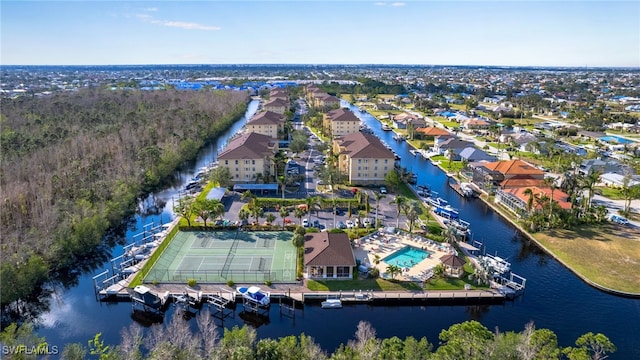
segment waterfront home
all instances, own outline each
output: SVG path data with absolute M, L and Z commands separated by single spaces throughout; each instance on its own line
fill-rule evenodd
M 395 115 L 392 120 L 393 122 L 393 126 L 398 129 L 406 129 L 411 124 L 414 129 L 426 127 L 426 123 L 424 119 L 418 117 L 417 115 L 408 113 L 407 112 Z
M 320 94 L 314 97 L 314 105 L 316 108 L 325 109 L 332 109 L 336 108 L 340 106 L 340 99 L 334 96 L 324 93 L 325 94 Z
M 336 109 L 324 114 L 323 119 L 323 128 L 334 137 L 354 133 L 359 131 L 361 121 L 353 112 L 348 109 L 340 108 L 341 109 Z
M 275 139 L 283 138 L 285 121 L 284 115 L 270 111 L 264 111 L 256 114 L 248 120 L 246 127 L 249 132 L 253 132 L 269 136 Z
M 433 152 L 437 153 L 441 155 L 446 155 L 450 150 L 454 155 L 452 160 L 460 160 L 460 154 L 463 149 L 474 146 L 474 144 L 470 142 L 466 141 L 453 137 L 443 137 L 439 136 L 435 138 L 433 149 Z
M 495 156 L 491 155 L 480 149 L 473 147 L 466 147 L 461 151 L 459 155 L 461 160 L 469 162 L 477 162 L 481 161 L 494 162 L 498 160 Z
M 355 258 L 349 237 L 346 233 L 337 233 L 322 232 L 318 233 L 312 233 L 305 235 L 304 256 L 304 261 L 305 277 L 309 279 L 342 279 L 347 280 L 352 279 L 354 269 L 356 265 Z
M 395 157 L 393 152 L 386 147 L 378 138 L 373 135 L 356 132 L 335 138 L 333 141 L 333 148 L 334 154 L 338 154 L 338 166 L 341 172 L 347 175 L 348 179 L 348 183 L 356 185 L 377 184 L 384 184 L 387 173 L 393 169 Z
M 528 187 L 535 186 L 542 187 L 544 180 L 544 172 L 536 167 L 518 159 L 514 160 L 485 163 L 472 163 L 469 166 L 473 174 L 473 182 L 481 188 L 489 191 L 498 188 L 509 188 Z
M 264 104 L 263 108 L 267 111 L 271 111 L 279 114 L 283 114 L 287 111 L 289 110 L 289 105 L 290 107 L 289 101 L 280 98 L 276 98 L 271 100 Z
M 636 175 L 624 175 L 616 173 L 605 173 L 600 176 L 600 180 L 603 185 L 607 186 L 620 188 L 624 187 L 626 182 L 626 186 L 634 186 L 640 184 L 640 176 Z
M 233 183 L 248 183 L 255 182 L 260 179 L 274 173 L 274 164 L 272 160 L 275 154 L 278 150 L 278 141 L 267 135 L 251 132 L 247 132 L 232 139 L 224 149 L 218 154 L 218 160 L 219 166 L 228 167 Z
M 494 203 L 501 204 L 517 215 L 521 216 L 525 214 L 529 211 L 527 205 L 529 201 L 529 197 L 540 198 L 544 196 L 555 202 L 563 209 L 567 210 L 571 209 L 571 203 L 568 194 L 558 189 L 551 190 L 550 188 L 533 186 L 531 187 L 523 187 L 507 189 L 497 189 Z M 534 200 L 532 209 L 541 209 L 541 205 L 535 202 Z M 532 191 L 532 195 L 525 194 L 528 188 Z

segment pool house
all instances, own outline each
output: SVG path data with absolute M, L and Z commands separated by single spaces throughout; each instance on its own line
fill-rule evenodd
M 348 280 L 353 278 L 353 273 L 356 265 L 356 261 L 348 235 L 345 233 L 337 233 L 321 232 L 319 233 L 312 233 L 305 235 L 304 256 L 304 275 L 306 279 L 325 280 L 337 280 L 341 279 Z

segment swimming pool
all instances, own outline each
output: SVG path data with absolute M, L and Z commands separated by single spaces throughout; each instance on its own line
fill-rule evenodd
M 431 255 L 433 253 L 428 251 L 420 249 L 410 246 L 406 246 L 399 250 L 384 258 L 383 261 L 391 265 L 395 265 L 404 268 L 410 268 L 417 264 Z
M 599 138 L 600 140 L 608 142 L 616 142 L 620 144 L 625 144 L 632 143 L 633 141 L 623 138 L 617 136 L 613 136 L 609 135 L 610 136 L 604 136 Z

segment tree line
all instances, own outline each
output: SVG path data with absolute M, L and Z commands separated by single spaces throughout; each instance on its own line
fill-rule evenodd
M 604 334 L 588 332 L 577 339 L 574 346 L 563 347 L 559 345 L 557 335 L 549 329 L 536 329 L 532 322 L 527 324 L 522 332 L 501 332 L 497 327 L 494 333 L 475 320 L 452 325 L 439 333 L 439 345 L 437 349 L 424 337 L 418 339 L 412 336 L 403 339 L 396 337 L 378 339 L 375 329 L 368 322 L 360 321 L 353 338 L 330 354 L 322 349 L 313 338 L 304 334 L 287 336 L 276 339 L 266 338 L 258 340 L 256 330 L 247 326 L 224 329 L 221 334 L 209 312 L 200 312 L 196 318 L 197 330 L 193 330 L 181 316 L 174 316 L 169 323 L 153 325 L 148 331 L 136 324 L 122 330 L 122 343 L 115 345 L 104 344 L 100 333 L 88 341 L 88 346 L 78 343 L 67 344 L 63 349 L 56 349 L 63 359 L 78 360 L 97 357 L 102 360 L 165 359 L 304 360 L 334 359 L 339 360 L 418 360 L 423 359 L 444 360 L 473 359 L 482 360 L 503 360 L 566 359 L 573 360 L 604 359 L 616 351 L 615 345 Z M 43 352 L 51 349 L 44 338 L 36 336 L 30 323 L 20 326 L 12 325 L 0 333 L 0 342 L 14 349 L 39 349 Z M 13 358 L 28 359 L 37 357 L 18 352 Z
M 2 197 L 0 204 L 0 225 L 2 229 L 1 273 L 2 281 L 0 292 L 2 305 L 28 299 L 39 285 L 59 274 L 73 272 L 79 264 L 93 256 L 108 229 L 121 223 L 122 219 L 134 211 L 137 197 L 151 191 L 170 179 L 175 170 L 193 158 L 207 141 L 218 136 L 245 112 L 248 100 L 248 93 L 228 91 L 190 92 L 168 91 L 114 91 L 88 87 L 75 93 L 62 93 L 47 97 L 22 97 L 15 99 L 2 99 L 0 146 Z

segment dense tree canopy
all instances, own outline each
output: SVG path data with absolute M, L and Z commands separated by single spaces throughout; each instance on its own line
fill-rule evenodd
M 2 197 L 0 205 L 0 225 L 2 229 L 1 273 L 2 277 L 1 302 L 6 304 L 30 294 L 35 286 L 43 281 L 53 272 L 58 272 L 91 256 L 108 228 L 117 224 L 134 209 L 136 197 L 157 187 L 187 160 L 192 159 L 205 142 L 216 137 L 245 112 L 248 96 L 244 92 L 113 91 L 90 88 L 74 93 L 62 93 L 47 97 L 22 97 L 15 99 L 2 99 L 0 146 Z

